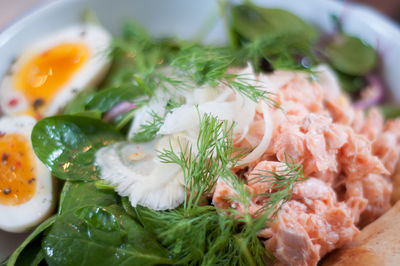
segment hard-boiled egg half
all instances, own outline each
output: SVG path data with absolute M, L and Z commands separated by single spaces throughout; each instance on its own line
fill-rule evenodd
M 49 171 L 34 154 L 30 138 L 31 132 L 36 120 L 29 116 L 21 116 L 12 118 L 8 117 L 0 118 L 0 229 L 11 232 L 22 232 L 28 230 L 42 221 L 52 213 L 54 205 L 53 188 L 52 176 Z
M 110 34 L 98 25 L 86 24 L 78 24 L 65 29 L 41 39 L 26 49 L 22 53 L 12 65 L 0 84 L 0 108 L 5 115 L 15 115 L 28 114 L 37 118 L 56 114 L 80 91 L 97 83 L 103 78 L 109 67 L 109 60 L 106 49 L 110 46 L 111 38 Z

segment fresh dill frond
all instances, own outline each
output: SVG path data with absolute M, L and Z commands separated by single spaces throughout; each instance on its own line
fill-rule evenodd
M 153 140 L 156 136 L 161 127 L 164 123 L 165 119 L 165 116 L 161 116 L 154 111 L 150 111 L 151 119 L 145 123 L 141 125 L 139 131 L 134 134 L 132 138 L 132 141 L 140 143 L 143 142 L 147 142 Z M 183 104 L 183 99 L 177 98 L 172 98 L 167 101 L 165 108 L 166 113 L 170 113 L 173 109 L 177 108 Z M 124 126 L 125 126 L 127 122 L 131 120 L 136 113 L 137 109 L 129 111 L 125 116 L 121 118 L 121 121 L 117 124 L 117 128 L 119 129 Z
M 184 143 L 178 138 L 179 151 L 175 151 L 171 144 L 169 148 L 161 151 L 158 155 L 162 163 L 174 163 L 179 165 L 183 171 L 185 184 L 187 189 L 184 204 L 184 209 L 187 210 L 197 207 L 204 195 L 210 192 L 219 177 L 224 174 L 231 164 L 235 161 L 233 144 L 231 135 L 232 136 L 234 124 L 229 125 L 227 121 L 221 121 L 209 114 L 205 114 L 199 118 L 200 124 L 200 129 L 195 146 L 189 143 Z
M 177 108 L 183 105 L 184 103 L 184 99 L 182 98 L 180 98 L 176 97 L 178 98 L 173 98 L 169 99 L 166 105 L 166 111 L 168 112 L 172 112 L 172 110 Z
M 164 122 L 164 118 L 159 115 L 153 111 L 151 113 L 151 120 L 146 123 L 141 125 L 140 130 L 133 135 L 132 139 L 133 141 L 138 143 L 143 142 L 147 142 L 153 140 L 160 129 Z
M 237 74 L 228 73 L 228 70 L 235 62 L 246 63 L 237 57 L 242 54 L 225 47 L 220 47 L 193 45 L 188 47 L 184 47 L 181 51 L 177 53 L 176 57 L 172 60 L 171 65 L 179 70 L 179 73 L 189 76 L 192 79 L 200 86 L 207 83 L 210 87 L 218 87 L 219 85 L 223 85 L 256 102 L 260 100 L 268 100 L 268 93 L 260 88 L 259 86 L 252 84 L 255 81 L 247 77 Z
M 144 28 L 135 23 L 127 23 L 123 29 L 122 37 L 113 40 L 109 53 L 113 59 L 110 71 L 106 79 L 103 83 L 102 87 L 127 87 L 138 86 L 144 93 L 151 97 L 155 91 L 159 86 L 160 74 L 156 72 L 160 67 L 168 63 L 170 58 L 179 50 L 180 44 L 170 39 L 156 39 L 150 36 Z
M 226 73 L 221 81 L 221 83 L 242 95 L 243 96 L 248 98 L 255 102 L 259 101 L 260 100 L 269 101 L 268 92 L 264 90 L 259 89 L 259 86 L 251 84 L 253 80 L 242 75 L 234 74 L 230 74 Z
M 171 211 L 155 211 L 147 208 L 139 207 L 135 208 L 136 217 L 148 231 L 153 232 L 162 245 L 166 247 L 175 261 L 177 265 L 250 265 L 255 266 L 264 264 L 265 249 L 261 242 L 253 232 L 242 228 L 241 225 L 229 217 L 218 214 L 217 210 L 211 206 L 200 206 L 187 211 L 183 208 L 179 208 Z
M 260 213 L 264 213 L 266 217 L 271 218 L 275 216 L 283 204 L 291 199 L 292 194 L 293 190 L 297 184 L 306 180 L 307 179 L 303 174 L 303 165 L 294 163 L 291 159 L 285 158 L 285 167 L 274 172 L 265 170 L 265 171 L 260 170 L 260 174 L 259 174 L 252 178 L 249 182 L 256 183 L 265 183 L 271 188 L 271 192 L 266 192 L 256 196 L 268 197 L 268 200 L 264 206 L 260 209 Z
M 178 68 L 182 72 L 192 78 L 198 85 L 202 85 L 206 83 L 213 87 L 217 86 L 219 82 L 224 76 L 227 70 L 234 60 L 229 49 L 222 47 L 191 45 L 192 46 L 183 47 L 181 50 L 171 62 L 171 66 Z
M 256 40 L 249 42 L 245 42 L 239 52 L 238 62 L 244 62 L 251 61 L 256 72 L 261 70 L 259 62 L 262 57 L 271 64 L 274 69 L 295 70 L 310 71 L 311 67 L 317 64 L 318 60 L 312 49 L 313 46 L 308 38 L 306 38 L 299 33 L 293 32 L 289 34 L 284 34 L 280 32 L 276 32 L 264 36 Z

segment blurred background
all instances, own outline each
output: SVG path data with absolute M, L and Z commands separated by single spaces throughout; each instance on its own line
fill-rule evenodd
M 56 0 L 0 0 L 0 29 L 4 28 L 7 24 L 18 18 L 29 10 L 42 3 L 47 2 L 54 1 Z M 396 21 L 400 23 L 400 0 L 337 0 L 340 1 L 357 2 L 365 4 L 370 6 L 386 14 Z

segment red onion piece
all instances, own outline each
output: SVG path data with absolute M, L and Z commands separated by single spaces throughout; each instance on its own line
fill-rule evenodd
M 384 99 L 385 93 L 385 89 L 382 81 L 380 77 L 376 74 L 371 74 L 366 77 L 368 82 L 368 86 L 369 90 L 366 98 L 354 102 L 354 107 L 362 109 L 365 109 L 378 104 Z
M 108 111 L 103 118 L 103 121 L 108 122 L 112 121 L 114 119 L 118 116 L 123 114 L 137 107 L 137 105 L 127 101 L 123 101 L 117 104 Z

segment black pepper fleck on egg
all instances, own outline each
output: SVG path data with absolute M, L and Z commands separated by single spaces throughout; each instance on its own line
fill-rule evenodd
M 9 154 L 5 153 L 3 153 L 1 159 L 3 164 L 7 164 L 8 158 L 9 158 Z
M 42 98 L 39 98 L 35 100 L 32 105 L 33 105 L 34 110 L 36 110 L 42 106 L 43 106 L 45 102 Z

